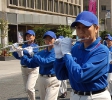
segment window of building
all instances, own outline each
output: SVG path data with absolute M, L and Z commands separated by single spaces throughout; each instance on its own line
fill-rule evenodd
M 81 0 L 79 0 L 79 5 L 81 5 Z
M 48 11 L 52 11 L 53 13 L 53 0 L 48 0 Z
M 26 0 L 19 0 L 19 6 L 26 7 Z
M 42 10 L 46 10 L 47 12 L 47 0 L 42 0 Z
M 64 3 L 64 14 L 68 14 L 68 3 Z
M 30 8 L 34 8 L 34 0 L 27 0 L 27 7 Z
M 73 5 L 73 15 L 77 16 L 77 9 L 76 5 Z
M 35 0 L 35 8 L 37 9 L 41 9 L 41 0 Z
M 84 6 L 84 10 L 88 11 L 89 10 L 89 6 Z
M 72 0 L 72 3 L 75 4 L 75 0 Z
M 81 4 L 81 0 L 75 0 L 74 3 L 80 5 Z
M 11 5 L 15 5 L 18 6 L 18 0 L 11 0 L 9 1 Z
M 64 13 L 63 2 L 59 2 L 59 13 Z
M 69 15 L 73 15 L 73 5 L 71 4 L 69 4 Z
M 58 1 L 56 0 L 54 0 L 54 12 L 57 12 L 58 14 Z
M 79 6 L 77 6 L 77 16 L 81 11 L 81 7 Z
M 104 11 L 106 10 L 106 5 L 101 5 L 101 10 Z

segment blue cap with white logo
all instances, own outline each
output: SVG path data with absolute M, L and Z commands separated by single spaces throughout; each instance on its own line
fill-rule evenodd
M 46 36 L 49 36 L 55 39 L 56 39 L 56 36 L 54 32 L 52 31 L 47 31 L 43 36 L 44 39 Z
M 27 34 L 34 35 L 35 37 L 35 32 L 33 30 L 29 30 L 24 34 L 27 35 Z
M 76 26 L 78 22 L 83 24 L 84 25 L 89 27 L 90 26 L 94 25 L 98 25 L 98 20 L 96 16 L 96 15 L 89 11 L 84 11 L 82 12 L 77 16 L 75 21 L 71 24 L 71 27 L 75 27 Z
M 105 38 L 107 41 L 107 39 L 112 41 L 112 37 L 110 35 Z

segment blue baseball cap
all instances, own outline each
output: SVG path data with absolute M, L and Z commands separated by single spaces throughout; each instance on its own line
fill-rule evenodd
M 60 39 L 64 38 L 64 36 L 60 36 L 57 38 L 62 38 Z
M 105 36 L 105 40 L 109 38 L 106 37 L 111 36 L 110 34 L 106 34 Z
M 84 25 L 89 27 L 90 26 L 94 25 L 98 25 L 98 20 L 96 16 L 96 15 L 89 11 L 84 11 L 82 12 L 77 16 L 75 21 L 71 24 L 71 27 L 75 27 L 76 26 L 78 22 L 83 24 Z
M 106 34 L 106 36 L 110 36 L 110 34 Z
M 110 35 L 105 38 L 106 40 L 109 39 L 107 40 L 112 40 L 112 37 Z
M 45 32 L 45 34 L 43 36 L 44 39 L 46 36 L 49 36 L 55 39 L 56 39 L 56 35 L 55 34 L 53 31 L 49 31 Z
M 33 30 L 29 30 L 24 34 L 27 35 L 27 34 L 34 35 L 35 37 L 35 32 Z

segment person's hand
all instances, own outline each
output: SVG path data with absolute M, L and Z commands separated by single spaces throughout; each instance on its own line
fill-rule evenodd
M 61 39 L 57 39 L 54 44 L 55 57 L 55 58 L 59 59 L 63 57 L 63 55 L 61 51 L 61 47 L 60 43 Z
M 70 51 L 71 53 L 72 43 L 72 39 L 67 37 L 66 37 L 64 38 L 63 38 L 60 44 L 61 44 L 61 50 L 63 55 L 66 54 L 71 54 Z
M 19 57 L 22 57 L 23 55 L 23 48 L 18 47 L 16 50 L 17 52 Z
M 15 49 L 16 49 L 20 46 L 19 45 L 18 43 L 14 43 L 13 45 L 12 43 L 12 47 Z
M 19 47 L 18 43 L 16 43 L 12 44 L 12 46 L 10 48 L 9 52 L 13 52 L 17 50 L 16 49 Z
M 29 56 L 33 55 L 33 47 L 29 46 L 29 47 L 24 48 L 23 53 L 26 55 L 31 55 Z

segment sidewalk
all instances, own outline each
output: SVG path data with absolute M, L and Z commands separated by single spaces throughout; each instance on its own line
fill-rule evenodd
M 20 61 L 18 60 L 11 60 L 9 61 L 0 61 L 0 78 L 2 78 L 14 75 L 22 73 L 21 72 Z
M 21 72 L 20 61 L 18 60 L 12 60 L 8 61 L 0 61 L 0 100 L 28 100 L 27 97 L 26 92 L 24 90 L 24 86 L 22 77 Z M 57 99 L 60 100 L 69 100 L 71 88 L 68 82 L 67 93 L 68 93 L 66 98 L 62 99 Z M 35 87 L 36 91 L 36 100 L 40 100 L 39 96 L 38 85 L 38 81 L 37 79 L 37 83 Z

